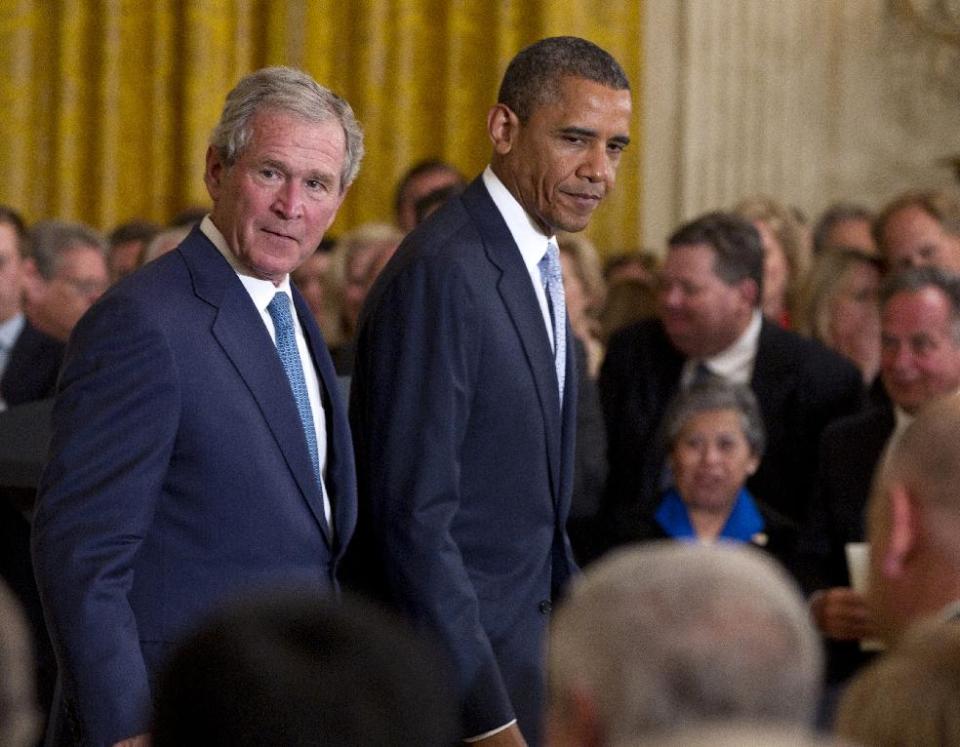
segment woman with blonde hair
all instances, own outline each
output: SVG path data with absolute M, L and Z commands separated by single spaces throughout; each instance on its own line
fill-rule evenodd
M 763 298 L 762 309 L 765 316 L 787 328 L 791 327 L 797 309 L 799 290 L 804 282 L 811 262 L 812 251 L 801 226 L 791 212 L 779 202 L 767 196 L 755 196 L 742 200 L 733 210 L 742 217 L 752 222 L 760 233 L 764 255 Z
M 810 336 L 843 355 L 856 364 L 862 373 L 864 382 L 869 385 L 878 374 L 880 357 L 880 314 L 878 302 L 878 292 L 881 276 L 881 267 L 879 259 L 860 250 L 852 249 L 830 249 L 818 255 L 801 295 L 800 312 L 796 321 L 796 330 Z

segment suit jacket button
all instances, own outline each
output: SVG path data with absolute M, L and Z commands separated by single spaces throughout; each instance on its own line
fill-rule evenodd
M 539 611 L 543 614 L 549 614 L 552 609 L 552 605 L 550 601 L 544 600 L 539 603 L 538 607 Z

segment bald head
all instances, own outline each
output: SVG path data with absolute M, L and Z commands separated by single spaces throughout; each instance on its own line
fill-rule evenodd
M 899 439 L 894 442 L 877 475 L 868 511 L 869 538 L 871 543 L 871 569 L 869 599 L 883 635 L 890 641 L 898 639 L 906 629 L 922 618 L 936 615 L 948 605 L 960 599 L 960 426 L 960 397 L 952 395 L 926 405 Z

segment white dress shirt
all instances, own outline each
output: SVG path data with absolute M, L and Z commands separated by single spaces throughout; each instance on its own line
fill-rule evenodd
M 757 353 L 762 321 L 762 312 L 755 310 L 751 319 L 741 336 L 727 348 L 714 356 L 703 359 L 689 359 L 685 361 L 681 376 L 681 387 L 685 388 L 690 385 L 694 378 L 697 366 L 702 363 L 713 374 L 730 383 L 748 385 L 751 380 Z
M 547 250 L 547 244 L 551 241 L 556 242 L 555 236 L 547 236 L 539 229 L 521 205 L 496 175 L 488 165 L 482 175 L 483 181 L 495 205 L 502 216 L 519 250 L 530 277 L 544 320 L 551 347 L 555 348 L 553 324 L 542 277 L 538 265 Z
M 200 229 L 213 243 L 234 269 L 258 311 L 272 341 L 276 344 L 276 335 L 272 318 L 267 308 L 277 292 L 283 292 L 290 296 L 290 306 L 294 323 L 296 342 L 306 383 L 317 443 L 319 463 L 323 488 L 323 507 L 328 526 L 333 531 L 331 506 L 325 484 L 327 461 L 327 440 L 325 414 L 320 393 L 320 383 L 315 367 L 306 363 L 313 360 L 292 299 L 289 276 L 285 276 L 279 285 L 274 285 L 271 281 L 253 277 L 239 263 L 220 232 L 207 214 L 200 225 Z

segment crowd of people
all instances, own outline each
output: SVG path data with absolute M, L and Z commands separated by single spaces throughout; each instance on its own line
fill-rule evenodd
M 113 745 L 254 744 L 617 745 L 722 743 L 819 744 L 815 724 L 862 745 L 960 744 L 960 651 L 953 621 L 960 617 L 960 274 L 960 197 L 946 190 L 905 192 L 877 210 L 840 202 L 811 222 L 798 208 L 758 195 L 684 221 L 660 248 L 596 247 L 580 233 L 614 183 L 620 155 L 629 142 L 631 88 L 615 59 L 586 40 L 560 36 L 528 46 L 510 63 L 488 121 L 491 164 L 473 182 L 439 158 L 415 163 L 397 185 L 392 220 L 325 236 L 362 163 L 364 137 L 348 103 L 298 70 L 270 67 L 245 77 L 230 94 L 210 141 L 204 176 L 213 207 L 186 210 L 164 227 L 136 219 L 103 234 L 82 224 L 48 218 L 27 226 L 14 207 L 0 206 L 0 408 L 52 401 L 50 448 L 34 502 L 3 500 L 3 575 L 13 594 L 0 587 L 0 743 Z M 871 547 L 866 588 L 850 554 L 865 541 Z

